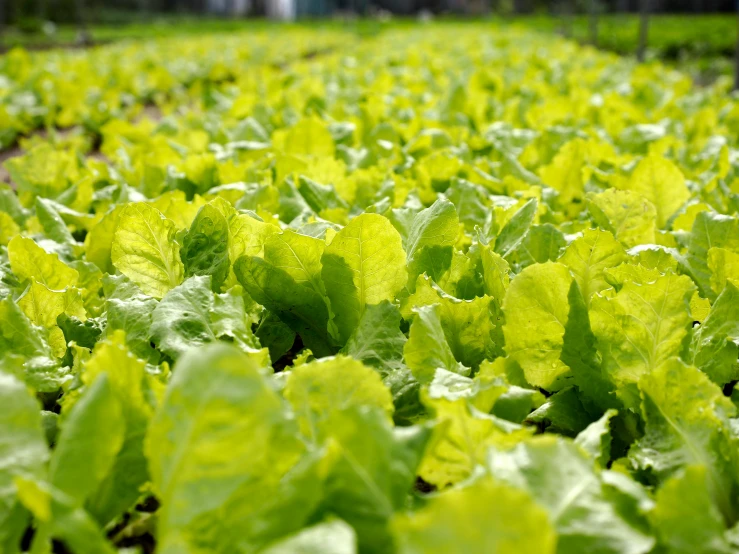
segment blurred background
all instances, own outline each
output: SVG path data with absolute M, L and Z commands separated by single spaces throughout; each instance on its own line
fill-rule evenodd
M 554 33 L 624 55 L 635 55 L 640 61 L 654 59 L 673 64 L 697 76 L 698 81 L 710 82 L 718 75 L 733 74 L 739 88 L 739 54 L 736 54 L 739 0 L 0 0 L 0 52 L 19 46 L 31 49 L 62 47 L 81 47 L 129 38 L 146 38 L 193 33 L 234 31 L 268 25 L 273 21 L 295 21 L 316 20 L 322 25 L 352 26 L 361 33 L 373 34 L 384 26 L 420 21 L 478 21 L 482 19 Z
M 253 17 L 264 16 L 280 18 L 292 18 L 304 16 L 323 17 L 338 13 L 353 12 L 360 15 L 382 10 L 395 14 L 409 15 L 424 10 L 437 14 L 478 15 L 492 13 L 517 15 L 532 14 L 555 14 L 564 11 L 589 11 L 594 3 L 602 13 L 626 13 L 639 11 L 646 2 L 653 13 L 679 13 L 696 14 L 732 12 L 736 9 L 736 0 L 603 0 L 596 2 L 569 0 L 308 0 L 2 0 L 5 24 L 21 25 L 29 29 L 46 21 L 73 23 L 80 9 L 91 22 L 104 23 L 128 23 L 141 17 L 156 14 L 202 14 L 225 17 Z

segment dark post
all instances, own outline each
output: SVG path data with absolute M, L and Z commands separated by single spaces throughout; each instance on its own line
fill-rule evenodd
M 38 18 L 42 21 L 47 21 L 48 17 L 48 7 L 47 0 L 39 0 L 38 5 Z
M 78 32 L 77 42 L 82 45 L 91 45 L 92 40 L 86 25 L 86 21 L 85 4 L 84 0 L 75 0 L 75 14 Z
M 573 0 L 561 0 L 560 6 L 561 12 L 561 16 L 562 20 L 561 29 L 562 35 L 566 38 L 571 38 L 573 34 L 572 30 L 573 16 Z
M 589 0 L 589 33 L 590 43 L 594 46 L 598 46 L 598 28 L 599 4 L 599 0 Z
M 640 0 L 640 19 L 639 38 L 637 56 L 638 61 L 644 62 L 648 42 L 649 18 L 651 9 L 650 0 Z

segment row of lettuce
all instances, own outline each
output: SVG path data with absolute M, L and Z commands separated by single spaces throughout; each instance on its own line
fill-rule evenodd
M 564 553 L 731 552 L 739 548 L 739 428 L 733 386 L 739 377 L 739 234 L 736 144 L 739 104 L 720 86 L 695 90 L 686 77 L 657 65 L 638 65 L 586 48 L 517 30 L 432 26 L 395 32 L 275 63 L 286 52 L 315 52 L 338 37 L 298 30 L 244 44 L 237 38 L 168 39 L 165 47 L 133 43 L 89 52 L 48 54 L 47 66 L 25 65 L 20 54 L 13 85 L 52 90 L 54 68 L 118 60 L 91 88 L 117 95 L 129 63 L 145 78 L 164 72 L 173 81 L 161 121 L 141 116 L 148 94 L 131 94 L 131 110 L 107 112 L 98 152 L 85 134 L 54 134 L 21 141 L 27 152 L 4 163 L 15 188 L 0 188 L 0 394 L 6 407 L 0 417 L 0 543 L 3 552 L 46 552 L 55 539 L 77 554 L 108 552 L 154 537 L 159 552 L 469 552 Z M 192 72 L 211 72 L 222 61 L 229 77 L 191 82 Z
M 19 139 L 41 129 L 79 129 L 93 137 L 98 137 L 104 124 L 120 119 L 129 120 L 139 117 L 146 107 L 154 107 L 168 112 L 176 110 L 179 106 L 207 101 L 249 74 L 255 76 L 260 72 L 279 73 L 282 67 L 300 59 L 316 55 L 356 40 L 352 34 L 328 29 L 318 32 L 302 31 L 298 28 L 290 31 L 288 36 L 276 42 L 271 38 L 274 31 L 256 30 L 172 39 L 156 38 L 145 41 L 121 41 L 108 46 L 81 50 L 56 50 L 35 52 L 16 47 L 0 58 L 0 147 L 8 147 Z

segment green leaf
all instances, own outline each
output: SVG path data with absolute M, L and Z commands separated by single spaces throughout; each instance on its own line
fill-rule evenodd
M 117 551 L 112 547 L 99 527 L 86 511 L 77 504 L 74 499 L 45 482 L 24 476 L 16 478 L 15 482 L 19 496 L 23 503 L 35 516 L 37 526 L 30 549 L 30 553 L 43 552 L 51 552 L 51 539 L 56 538 L 75 553 L 84 554 L 113 554 Z
M 639 194 L 651 202 L 656 208 L 657 222 L 658 228 L 665 228 L 669 219 L 677 212 L 690 197 L 690 193 L 685 182 L 685 178 L 679 168 L 671 160 L 655 155 L 649 155 L 639 162 L 631 176 L 627 185 L 629 189 Z
M 175 227 L 173 222 L 167 219 L 155 208 L 144 203 L 128 204 L 121 213 L 112 244 L 111 253 L 112 262 L 115 267 L 139 286 L 144 293 L 159 299 L 182 282 L 184 269 L 180 257 L 179 246 L 174 239 Z
M 284 140 L 284 150 L 286 154 L 301 155 L 307 155 L 327 157 L 334 157 L 334 141 L 324 122 L 317 118 L 306 118 L 301 120 L 289 130 Z
M 295 221 L 299 221 L 306 217 L 306 214 L 313 214 L 312 209 L 298 191 L 291 178 L 282 179 L 282 173 L 280 170 L 280 162 L 286 159 L 283 157 L 279 157 L 277 163 L 276 168 L 277 178 L 280 183 L 278 186 L 279 196 L 279 218 L 283 221 L 291 222 Z
M 0 212 L 7 213 L 18 226 L 23 226 L 28 216 L 27 215 L 26 211 L 21 204 L 17 196 L 11 188 L 0 188 Z
M 152 315 L 158 304 L 156 300 L 140 293 L 128 298 L 109 298 L 106 302 L 107 325 L 106 332 L 109 336 L 114 330 L 121 330 L 125 332 L 126 342 L 134 354 L 145 360 L 158 361 L 159 355 L 151 346 L 150 333 L 152 322 Z
M 456 360 L 452 351 L 447 342 L 439 315 L 441 307 L 435 305 L 425 306 L 416 309 L 414 318 L 410 328 L 409 338 L 404 347 L 404 356 L 405 362 L 419 382 L 426 384 L 432 380 L 437 368 L 442 368 L 454 373 L 469 375 L 469 370 Z
M 417 419 L 423 412 L 419 397 L 419 384 L 408 367 L 403 363 L 404 349 L 407 339 L 400 329 L 401 315 L 397 308 L 387 300 L 377 305 L 367 307 L 357 328 L 348 341 L 342 352 L 374 368 L 381 376 L 386 387 L 390 390 L 395 408 L 394 420 L 399 424 L 407 424 Z
M 261 221 L 247 214 L 237 213 L 231 205 L 221 199 L 215 199 L 214 203 L 227 219 L 229 224 L 229 255 L 232 265 L 242 256 L 256 256 L 262 254 L 266 239 L 272 234 L 279 232 L 279 228 L 275 225 Z
M 639 386 L 642 392 L 642 414 L 646 423 L 644 434 L 631 448 L 628 456 L 638 468 L 651 472 L 658 480 L 666 479 L 688 465 L 698 464 L 706 467 L 709 493 L 727 522 L 736 522 L 737 507 L 736 502 L 738 486 L 735 468 L 738 462 L 735 441 L 731 435 L 728 418 L 735 415 L 736 409 L 728 398 L 724 397 L 720 388 L 709 381 L 708 377 L 695 368 L 687 365 L 673 357 L 640 380 Z
M 578 434 L 575 440 L 575 444 L 579 446 L 590 455 L 595 462 L 602 468 L 605 469 L 610 461 L 611 455 L 611 419 L 618 414 L 616 410 L 608 410 L 599 420 L 592 423 Z
M 314 441 L 321 441 L 338 423 L 338 416 L 345 410 L 355 407 L 370 406 L 384 412 L 390 422 L 393 410 L 392 396 L 377 372 L 358 361 L 344 356 L 330 357 L 298 366 L 289 374 L 283 396 L 292 404 L 302 433 Z
M 572 378 L 569 368 L 561 358 L 564 342 L 564 336 L 570 309 L 568 298 L 572 278 L 566 267 L 558 263 L 548 262 L 527 267 L 512 280 L 503 302 L 505 347 L 508 356 L 520 364 L 529 383 L 547 390 L 555 391 L 564 387 Z
M 249 297 L 244 295 L 242 286 L 234 286 L 226 292 L 213 295 L 213 306 L 210 313 L 210 319 L 214 335 L 221 340 L 234 343 L 245 351 L 262 348 L 252 330 L 252 324 L 256 322 L 257 316 L 253 311 L 256 305 Z M 250 306 L 247 308 L 247 301 Z
M 161 502 L 157 535 L 159 551 L 166 552 L 183 550 L 228 553 L 242 549 L 257 550 L 260 546 L 301 528 L 315 505 L 315 490 L 301 480 L 301 471 L 295 467 L 305 448 L 297 436 L 297 425 L 286 410 L 283 402 L 262 375 L 264 358 L 258 354 L 246 354 L 230 346 L 217 344 L 190 351 L 178 361 L 164 397 L 155 414 L 146 437 L 146 451 L 154 487 Z
M 670 358 L 680 354 L 683 342 L 693 322 L 689 312 L 689 302 L 696 288 L 689 277 L 669 273 L 663 276 L 657 273 L 647 276 L 645 282 L 638 282 L 636 273 L 617 291 L 609 290 L 591 300 L 590 320 L 602 357 L 602 369 L 617 388 L 617 394 L 627 407 L 636 409 L 639 402 L 637 384 L 640 376 L 647 374 Z M 639 271 L 640 265 L 631 268 Z
M 499 418 L 516 423 L 523 423 L 530 413 L 544 403 L 545 398 L 540 392 L 531 389 L 514 386 L 510 386 L 508 390 L 497 399 L 493 407 L 492 414 Z
M 577 282 L 573 280 L 569 291 L 568 298 L 570 309 L 563 339 L 564 343 L 561 358 L 563 362 L 569 366 L 574 377 L 574 381 L 581 394 L 581 400 L 589 412 L 598 413 L 607 408 L 620 408 L 621 405 L 615 394 L 614 385 L 604 371 L 601 353 L 596 349 L 597 341 L 592 330 L 588 311 Z
M 190 348 L 201 346 L 226 336 L 246 351 L 258 346 L 247 321 L 242 298 L 227 294 L 214 296 L 210 282 L 211 277 L 207 275 L 190 277 L 181 284 L 168 292 L 153 311 L 150 335 L 160 350 L 175 360 Z
M 492 298 L 485 296 L 475 297 L 471 300 L 461 300 L 447 294 L 436 286 L 425 276 L 420 276 L 417 281 L 415 293 L 404 299 L 401 304 L 401 312 L 407 320 L 415 318 L 413 310 L 425 306 L 439 304 L 439 317 L 446 340 L 456 360 L 469 367 L 476 366 L 486 358 L 494 358 L 497 351 L 495 341 L 497 337 L 501 343 L 503 338 L 495 327 L 495 323 L 498 318 L 498 309 Z
M 324 185 L 302 175 L 298 179 L 298 191 L 313 211 L 319 214 L 323 209 L 340 208 L 348 208 L 347 204 L 337 193 L 335 189 L 332 185 Z
M 441 290 L 450 295 L 465 300 L 471 300 L 482 294 L 482 283 L 478 273 L 477 264 L 479 260 L 476 252 L 472 249 L 465 253 L 457 250 L 453 251 L 450 266 L 443 272 L 439 276 L 437 284 Z
M 360 319 L 357 327 L 342 350 L 346 354 L 368 365 L 376 368 L 383 374 L 401 368 L 403 364 L 403 352 L 407 339 L 400 329 L 401 315 L 397 308 L 387 300 L 372 306 L 368 306 Z
M 456 241 L 459 231 L 459 220 L 454 204 L 443 198 L 439 198 L 430 207 L 420 211 L 413 219 L 408 229 L 408 233 L 405 242 L 405 248 L 409 262 L 414 261 L 417 255 L 425 247 L 436 247 L 453 246 Z
M 74 316 L 83 321 L 86 319 L 86 313 L 82 304 L 82 300 L 79 290 L 70 287 L 65 290 L 52 290 L 37 281 L 32 281 L 27 289 L 18 300 L 18 304 L 33 324 L 45 327 L 54 327 L 57 323 L 57 317 L 65 313 L 70 316 Z
M 73 498 L 78 506 L 82 504 L 97 488 L 109 473 L 123 444 L 125 427 L 121 406 L 113 391 L 110 380 L 106 374 L 101 374 L 85 392 L 66 417 L 49 467 L 49 480 L 51 485 Z
M 243 256 L 235 263 L 233 269 L 239 281 L 252 298 L 278 317 L 302 338 L 304 344 L 318 356 L 326 356 L 335 352 L 334 342 L 328 333 L 329 313 L 325 298 L 314 291 L 298 283 L 286 272 L 260 258 Z
M 589 193 L 586 198 L 588 210 L 596 224 L 601 228 L 612 233 L 614 237 L 626 247 L 630 248 L 642 244 L 651 244 L 655 242 L 657 215 L 654 205 L 648 200 L 635 192 L 615 189 L 609 189 L 601 193 Z
M 227 220 L 217 208 L 210 204 L 206 204 L 199 211 L 183 240 L 183 247 L 181 253 L 185 277 L 209 275 L 211 279 L 211 284 L 214 291 L 218 292 L 228 276 L 230 267 L 228 246 L 229 240 L 229 229 Z
M 490 246 L 481 246 L 481 252 L 482 268 L 484 287 L 484 292 L 495 299 L 499 305 L 501 304 L 510 283 L 510 266 L 502 257 L 491 249 Z
M 573 443 L 562 438 L 541 437 L 518 445 L 507 451 L 500 449 L 491 450 L 488 460 L 490 472 L 497 479 L 528 492 L 538 504 L 546 509 L 557 532 L 557 551 L 563 554 L 598 552 L 619 554 L 627 552 L 636 554 L 650 552 L 655 540 L 621 514 L 608 497 L 603 483 L 591 460 Z
M 69 185 L 68 176 L 76 169 L 77 159 L 73 153 L 63 150 L 58 150 L 51 144 L 47 142 L 36 145 L 23 155 L 9 159 L 5 163 L 8 172 L 20 191 L 43 197 L 56 197 Z
M 653 529 L 648 519 L 649 513 L 654 509 L 654 502 L 651 491 L 633 479 L 616 464 L 613 470 L 604 470 L 599 473 L 603 486 L 603 491 L 608 501 L 612 503 L 622 517 L 634 527 L 641 530 L 646 535 L 653 535 Z
M 110 272 L 114 271 L 111 258 L 112 245 L 121 214 L 126 206 L 117 204 L 98 221 L 90 230 L 85 239 L 85 254 L 86 260 L 95 264 L 102 271 Z
M 321 258 L 325 249 L 325 242 L 316 238 L 297 233 L 288 229 L 281 233 L 271 235 L 265 240 L 264 251 L 264 259 L 275 267 L 287 273 L 297 283 L 312 289 L 321 296 L 326 296 L 326 291 L 321 276 L 322 267 Z
M 567 244 L 563 233 L 551 224 L 547 224 L 541 225 L 532 225 L 523 240 L 515 249 L 513 255 L 509 257 L 515 260 L 516 264 L 521 267 L 527 267 L 533 264 L 557 260 L 561 251 Z
M 532 500 L 529 495 L 510 486 L 485 477 L 465 487 L 452 489 L 430 499 L 426 506 L 417 512 L 397 516 L 392 526 L 400 554 L 445 554 L 451 552 L 463 552 L 471 554 L 484 554 L 494 552 L 498 554 L 551 554 L 555 552 L 556 534 L 546 512 Z
M 471 476 L 478 466 L 483 465 L 489 448 L 494 445 L 509 447 L 528 438 L 534 431 L 481 412 L 473 407 L 465 396 L 447 395 L 432 398 L 429 394 L 424 398 L 424 402 L 429 408 L 439 424 L 435 428 L 432 440 L 428 447 L 418 474 L 427 482 L 442 488 L 462 481 Z M 503 393 L 502 387 L 494 391 L 493 398 Z
M 61 244 L 72 245 L 77 244 L 69 230 L 56 209 L 52 201 L 38 197 L 35 199 L 36 215 L 47 236 L 53 240 Z
M 40 406 L 25 385 L 13 376 L 0 371 L 0 398 L 3 408 L 0 412 L 0 482 L 0 550 L 11 553 L 20 552 L 19 544 L 27 522 L 27 516 L 23 507 L 19 504 L 14 480 L 17 475 L 24 475 L 41 478 L 44 473 L 49 455 L 41 424 Z
M 711 288 L 717 294 L 721 294 L 728 280 L 739 285 L 739 253 L 733 252 L 725 248 L 711 247 L 708 251 L 707 264 L 712 274 L 710 280 Z
M 14 358 L 23 368 L 25 383 L 41 392 L 52 392 L 58 390 L 61 385 L 72 379 L 68 369 L 61 368 L 59 362 L 48 342 L 48 337 L 41 328 L 34 326 L 21 310 L 19 306 L 10 297 L 0 302 L 0 354 L 0 358 L 10 365 L 10 359 Z
M 43 199 L 48 208 L 52 210 L 56 215 L 52 214 L 55 220 L 59 217 L 64 225 L 71 226 L 75 229 L 89 231 L 97 222 L 100 218 L 97 214 L 88 213 L 85 209 L 87 200 L 87 192 L 93 193 L 90 186 L 89 190 L 84 179 L 79 185 L 74 185 L 67 190 L 64 195 L 59 196 L 57 200 Z M 58 228 L 58 223 L 53 224 L 58 230 L 59 236 L 66 235 L 63 229 Z M 41 220 L 41 216 L 37 213 L 37 217 Z
M 483 188 L 463 179 L 454 178 L 450 186 L 445 193 L 445 196 L 453 203 L 458 215 L 460 223 L 461 221 L 469 231 L 473 230 L 475 226 L 483 226 L 487 217 L 489 201 L 486 196 Z
M 90 359 L 85 362 L 82 380 L 89 387 L 102 376 L 106 377 L 120 406 L 125 425 L 123 440 L 111 470 L 101 484 L 96 493 L 89 497 L 86 504 L 87 510 L 101 525 L 105 526 L 133 506 L 140 495 L 140 489 L 148 480 L 148 470 L 144 450 L 144 436 L 153 411 L 147 397 L 159 392 L 161 385 L 145 372 L 145 362 L 133 356 L 126 346 L 124 333 L 118 330 L 107 339 L 98 343 Z
M 568 245 L 558 262 L 568 267 L 578 284 L 586 306 L 589 306 L 592 296 L 611 287 L 606 278 L 605 270 L 617 266 L 626 261 L 627 257 L 623 248 L 609 231 L 587 229 L 583 234 Z
M 739 356 L 739 290 L 732 282 L 727 282 L 725 287 L 712 306 L 708 315 L 696 330 L 694 329 L 691 346 L 692 363 L 711 378 L 716 383 L 721 386 L 731 381 L 739 379 L 739 368 L 736 363 Z
M 6 212 L 0 212 L 0 245 L 6 246 L 12 238 L 20 233 L 21 229 Z
M 346 342 L 356 327 L 366 307 L 387 300 L 393 300 L 407 282 L 406 256 L 402 246 L 400 236 L 387 219 L 380 215 L 367 213 L 356 217 L 336 235 L 322 256 L 322 275 L 342 344 Z
M 13 273 L 22 281 L 33 279 L 53 290 L 62 290 L 69 286 L 73 286 L 77 284 L 79 277 L 79 273 L 62 262 L 56 254 L 47 253 L 31 239 L 16 235 L 8 245 L 8 256 Z
M 567 387 L 548 397 L 544 403 L 525 418 L 528 423 L 534 423 L 544 427 L 546 431 L 573 437 L 584 430 L 595 420 L 584 406 L 575 387 Z
M 493 318 L 494 304 L 493 299 L 484 296 L 469 300 L 460 300 L 450 297 L 443 299 L 441 306 L 441 323 L 446 338 L 455 358 L 462 364 L 468 367 L 477 367 L 483 360 L 495 357 L 495 346 L 493 342 L 494 324 Z
M 92 349 L 103 334 L 105 327 L 103 319 L 97 318 L 91 318 L 83 322 L 76 318 L 62 314 L 58 320 L 58 325 L 63 333 L 65 339 L 69 345 L 70 355 L 75 356 L 78 348 Z M 74 342 L 73 345 L 68 343 Z
M 151 336 L 160 350 L 174 359 L 179 357 L 192 346 L 200 346 L 216 340 L 210 321 L 210 313 L 213 303 L 213 296 L 210 276 L 195 276 L 186 280 L 180 285 L 168 291 L 154 310 L 152 316 Z
M 420 275 L 427 275 L 436 282 L 440 281 L 450 274 L 454 258 L 455 252 L 453 246 L 442 246 L 428 245 L 419 249 L 416 253 L 413 261 L 409 263 L 408 269 L 409 273 L 409 281 L 408 285 L 411 290 Z
M 269 349 L 270 357 L 273 362 L 279 360 L 282 356 L 288 352 L 295 342 L 296 333 L 271 312 L 267 312 L 260 322 L 255 332 L 255 334 L 261 345 Z
M 536 199 L 531 199 L 516 212 L 501 230 L 495 241 L 494 252 L 505 258 L 506 258 L 519 246 L 526 236 L 537 212 L 538 205 Z
M 326 478 L 323 508 L 337 515 L 352 525 L 357 534 L 360 551 L 383 553 L 393 550 L 393 541 L 390 531 L 389 524 L 394 514 L 405 506 L 408 495 L 416 478 L 416 472 L 431 432 L 427 427 L 409 427 L 393 429 L 382 411 L 367 406 L 359 408 L 354 405 L 338 413 L 330 430 L 329 457 L 333 463 Z
M 708 265 L 708 256 L 710 248 L 723 248 L 739 254 L 739 219 L 706 211 L 697 214 L 688 239 L 688 249 L 686 257 L 690 273 L 699 287 L 702 295 L 710 300 L 714 300 L 717 294 L 711 287 L 711 281 L 712 273 Z
M 539 173 L 543 182 L 560 193 L 560 202 L 563 206 L 567 206 L 574 201 L 582 199 L 584 183 L 582 173 L 587 151 L 587 144 L 582 138 L 576 138 L 561 147 L 550 164 L 541 168 Z
M 691 465 L 675 476 L 666 481 L 656 493 L 656 505 L 650 516 L 657 533 L 661 545 L 668 549 L 670 553 L 681 554 L 707 553 L 716 554 L 723 553 L 728 554 L 733 551 L 724 535 L 725 524 L 720 513 L 708 492 L 708 471 L 704 466 Z

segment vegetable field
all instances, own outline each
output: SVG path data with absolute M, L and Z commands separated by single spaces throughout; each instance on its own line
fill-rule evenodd
M 734 59 L 737 42 L 737 18 L 731 14 L 721 14 L 703 15 L 699 14 L 679 15 L 653 14 L 650 19 L 647 58 L 661 60 L 690 74 L 700 83 L 710 83 L 722 76 L 732 77 L 734 71 Z M 598 33 L 596 39 L 598 47 L 628 56 L 634 56 L 638 49 L 640 20 L 637 14 L 601 14 L 597 20 Z M 538 30 L 550 32 L 563 31 L 568 28 L 572 38 L 584 43 L 592 42 L 590 31 L 591 22 L 588 16 L 574 16 L 567 22 L 560 18 L 537 16 L 513 18 L 514 23 Z
M 516 26 L 429 24 L 387 29 L 376 37 L 312 26 L 274 27 L 252 32 L 121 42 L 84 51 L 10 52 L 0 58 L 0 128 L 5 184 L 0 185 L 0 553 L 61 553 L 546 554 L 739 553 L 739 284 L 739 100 L 724 81 L 700 89 L 685 75 L 656 63 L 643 64 Z

